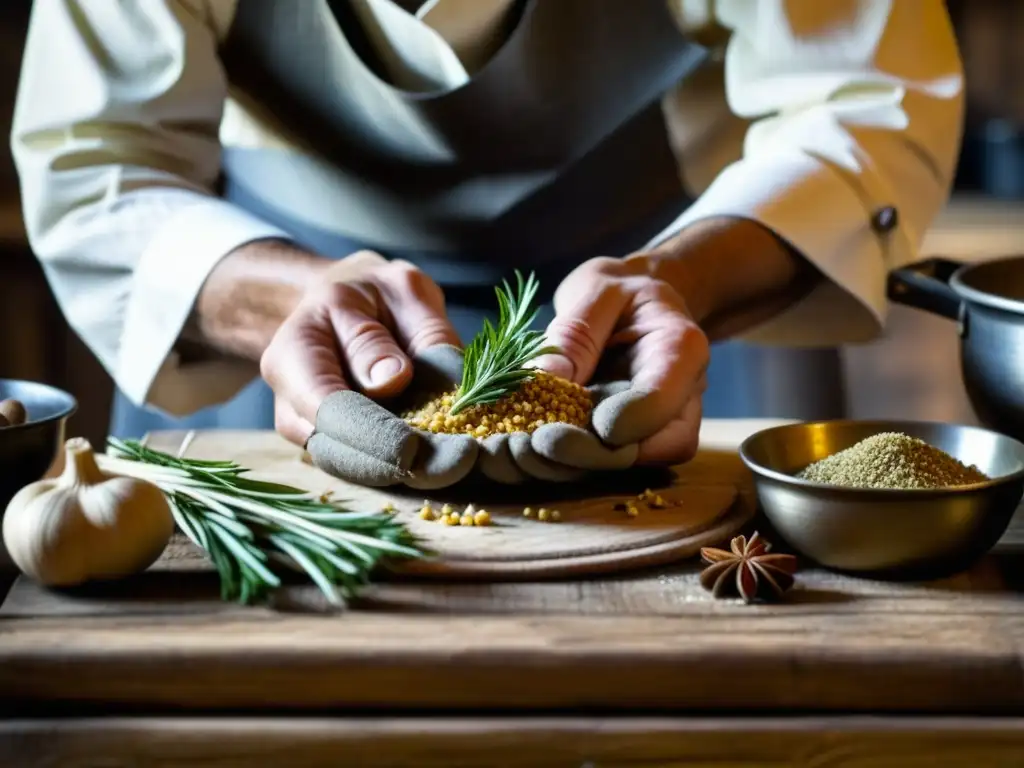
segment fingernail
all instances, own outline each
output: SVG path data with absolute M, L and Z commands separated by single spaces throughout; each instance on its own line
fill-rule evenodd
M 572 381 L 575 374 L 575 367 L 572 361 L 560 354 L 553 354 L 540 357 L 534 362 L 538 367 L 552 374 L 566 379 Z
M 402 361 L 394 357 L 385 357 L 373 364 L 369 372 L 372 385 L 382 385 L 387 383 L 393 379 L 402 369 Z

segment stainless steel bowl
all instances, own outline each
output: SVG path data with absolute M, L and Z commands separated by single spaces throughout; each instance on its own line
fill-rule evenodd
M 0 519 L 10 500 L 22 487 L 43 477 L 58 456 L 64 443 L 66 421 L 77 409 L 77 401 L 69 393 L 41 383 L 0 378 L 0 400 L 17 399 L 26 407 L 27 421 L 22 425 L 0 428 Z M 0 566 L 7 566 L 10 562 L 6 549 L 0 541 Z
M 961 372 L 966 392 L 979 421 L 986 426 L 1024 441 L 1024 255 L 971 264 L 963 264 L 944 259 L 931 259 L 896 270 L 889 275 L 888 294 L 892 301 L 955 321 L 959 339 Z
M 887 577 L 933 578 L 966 569 L 992 548 L 1007 528 L 1024 493 L 1024 445 L 1013 438 L 983 428 L 926 422 L 838 420 L 784 425 L 763 430 L 746 439 L 740 447 L 741 458 L 754 475 L 757 493 L 764 513 L 779 535 L 800 553 L 831 569 Z M 935 490 L 887 490 L 846 488 L 806 481 L 794 476 L 807 466 L 881 432 L 901 432 L 921 439 L 967 464 L 974 464 L 992 480 L 980 484 Z

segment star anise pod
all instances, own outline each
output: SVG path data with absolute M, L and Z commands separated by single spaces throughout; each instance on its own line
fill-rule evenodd
M 701 585 L 716 597 L 739 596 L 747 603 L 780 596 L 794 584 L 797 561 L 794 556 L 785 554 L 770 554 L 771 545 L 756 532 L 748 539 L 742 535 L 732 538 L 729 550 L 706 547 L 701 549 L 702 560 L 710 565 L 700 574 Z

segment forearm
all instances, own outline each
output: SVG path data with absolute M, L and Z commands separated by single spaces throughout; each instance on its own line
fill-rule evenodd
M 331 261 L 280 240 L 259 240 L 240 247 L 221 260 L 209 275 L 198 297 L 183 339 L 187 344 L 198 345 L 208 351 L 254 361 L 260 358 L 280 324 L 293 310 L 306 290 L 321 278 Z
M 714 340 L 738 334 L 769 319 L 809 292 L 818 279 L 818 272 L 793 249 L 760 224 L 746 219 L 720 217 L 696 222 L 655 248 L 631 255 L 627 260 L 640 264 L 644 270 L 673 286 L 685 300 L 692 315 L 709 337 Z

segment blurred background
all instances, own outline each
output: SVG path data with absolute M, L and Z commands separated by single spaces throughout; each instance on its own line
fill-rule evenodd
M 1024 3 L 1001 0 L 949 0 L 948 5 L 958 32 L 968 81 L 968 111 L 965 137 L 953 199 L 927 237 L 923 253 L 965 260 L 980 260 L 1024 252 L 1024 80 L 1013 75 L 1024 71 Z M 0 1 L 0 132 L 4 137 L 0 159 L 0 253 L 3 259 L 0 283 L 0 327 L 6 331 L 0 344 L 0 376 L 44 381 L 70 391 L 78 398 L 81 406 L 69 429 L 100 445 L 105 442 L 112 390 L 110 380 L 86 348 L 67 327 L 27 244 L 20 214 L 17 184 L 7 142 L 30 2 L 26 0 Z M 844 350 L 848 415 L 855 417 L 903 417 L 975 423 L 960 380 L 956 334 L 951 323 L 921 313 L 893 307 L 888 336 L 873 344 Z

